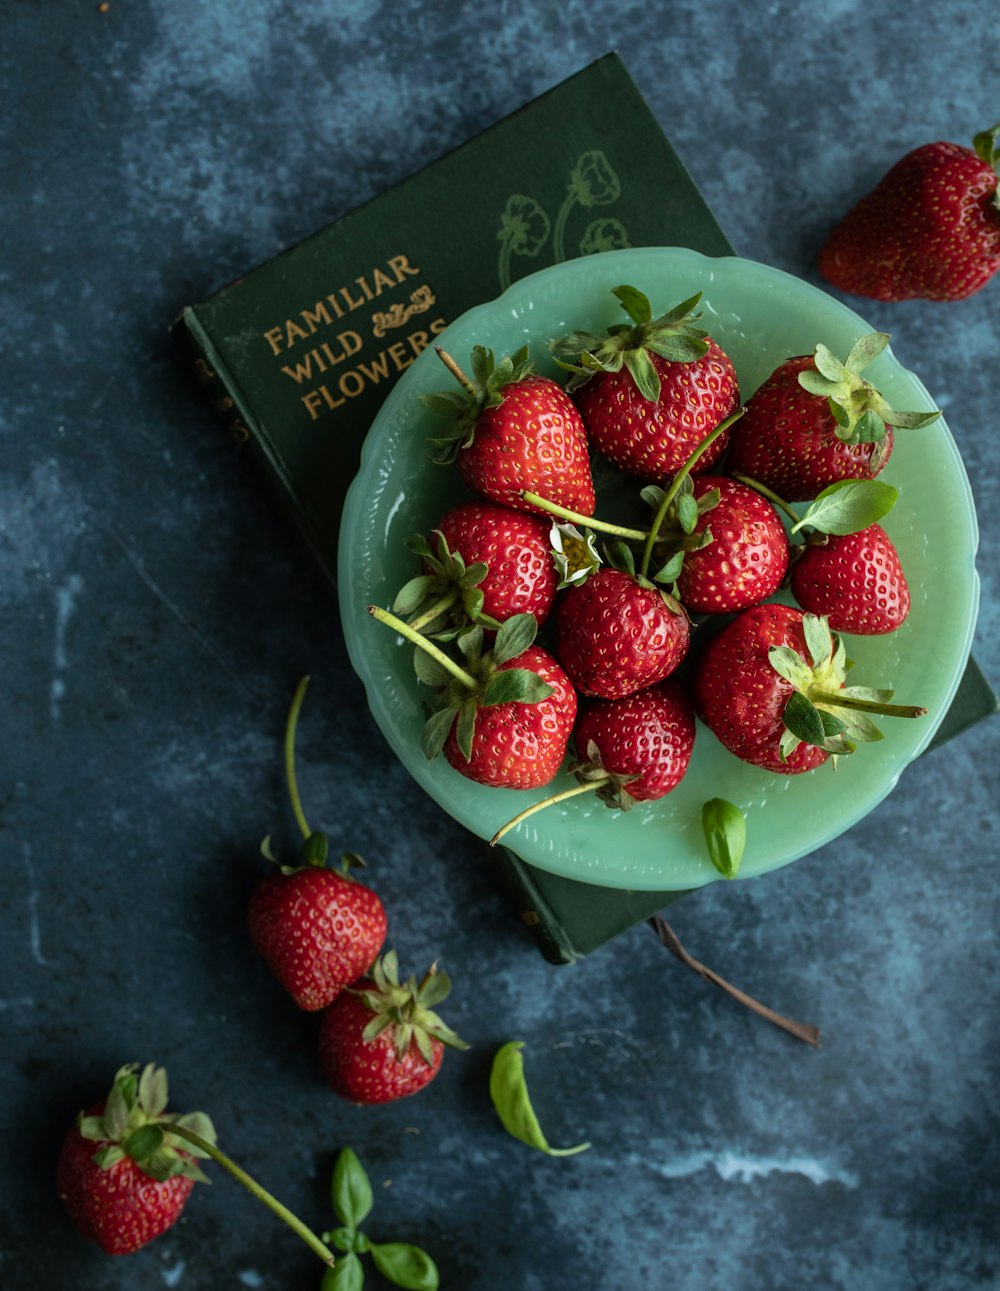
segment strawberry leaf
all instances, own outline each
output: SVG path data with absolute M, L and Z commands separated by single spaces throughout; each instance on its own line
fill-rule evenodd
M 873 332 L 859 338 L 853 345 L 846 358 L 844 365 L 848 372 L 858 373 L 886 349 L 891 338 L 889 334 L 882 332 Z
M 626 312 L 635 324 L 642 325 L 649 322 L 653 316 L 651 305 L 647 296 L 633 286 L 623 285 L 612 289 L 612 293 L 619 301 Z
M 849 437 L 849 442 L 856 443 L 878 443 L 884 439 L 886 434 L 886 426 L 884 420 L 873 410 L 869 409 L 857 420 Z
M 805 614 L 802 623 L 803 634 L 811 657 L 814 668 L 818 668 L 830 659 L 832 652 L 832 638 L 827 619 L 813 614 Z
M 450 680 L 451 675 L 445 667 L 421 648 L 417 647 L 414 651 L 414 670 L 418 680 L 427 685 L 436 688 L 443 686 Z
M 648 401 L 654 403 L 660 398 L 661 384 L 659 376 L 646 349 L 642 348 L 629 348 L 624 353 L 624 364 L 642 397 Z
M 496 664 L 503 664 L 515 658 L 531 646 L 537 632 L 537 621 L 531 613 L 521 613 L 508 618 L 497 633 L 493 649 L 493 657 Z
M 457 705 L 451 705 L 433 714 L 424 725 L 421 738 L 421 749 L 429 761 L 440 754 L 459 710 Z
M 470 698 L 462 703 L 458 710 L 458 715 L 455 730 L 455 737 L 459 750 L 467 762 L 471 762 L 472 754 L 472 747 L 475 734 L 477 705 L 475 699 Z

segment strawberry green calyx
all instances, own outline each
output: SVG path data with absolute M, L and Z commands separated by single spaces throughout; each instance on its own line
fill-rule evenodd
M 451 1048 L 464 1049 L 470 1048 L 434 1011 L 435 1007 L 446 999 L 451 990 L 451 979 L 434 964 L 419 982 L 412 976 L 401 983 L 396 952 L 391 950 L 375 961 L 370 974 L 370 984 L 348 990 L 362 999 L 372 1015 L 361 1036 L 368 1043 L 390 1028 L 396 1056 L 403 1061 L 413 1042 L 428 1066 L 433 1066 L 435 1059 L 431 1038 Z
M 529 669 L 500 667 L 515 659 L 532 645 L 537 631 L 537 622 L 532 614 L 513 615 L 499 627 L 492 649 L 484 650 L 484 634 L 480 625 L 469 628 L 457 637 L 457 644 L 464 658 L 464 667 L 398 618 L 377 606 L 369 606 L 368 610 L 376 620 L 393 629 L 419 647 L 414 657 L 418 679 L 438 689 L 438 708 L 425 725 L 422 737 L 422 749 L 429 761 L 440 753 L 454 726 L 459 750 L 467 761 L 471 760 L 477 713 L 480 708 L 515 702 L 533 704 L 548 698 L 553 692 L 553 687 Z
M 1000 122 L 989 129 L 976 134 L 973 139 L 973 148 L 979 158 L 1000 175 L 1000 150 L 997 146 L 997 140 L 1000 135 Z M 992 196 L 991 203 L 994 208 L 1000 212 L 1000 185 Z
M 619 372 L 624 367 L 645 399 L 653 403 L 660 397 L 661 383 L 650 354 L 675 362 L 694 362 L 708 352 L 707 333 L 694 325 L 702 316 L 694 311 L 701 299 L 700 292 L 655 319 L 648 298 L 634 287 L 624 285 L 614 288 L 613 292 L 632 321 L 628 324 L 613 324 L 605 337 L 583 332 L 574 332 L 551 343 L 550 347 L 560 366 L 570 373 L 567 390 L 577 389 L 598 372 Z
M 461 387 L 461 392 L 450 390 L 420 396 L 420 401 L 431 410 L 452 419 L 452 429 L 444 435 L 429 440 L 436 450 L 433 459 L 438 464 L 454 463 L 461 449 L 469 447 L 474 441 L 477 421 L 484 409 L 497 407 L 503 403 L 505 387 L 532 375 L 534 370 L 528 356 L 528 346 L 523 346 L 511 356 L 503 356 L 497 361 L 492 351 L 478 344 L 472 351 L 472 376 L 467 375 L 453 357 L 440 347 L 435 347 L 435 352 Z
M 894 411 L 879 391 L 861 376 L 861 371 L 886 348 L 891 338 L 888 333 L 874 332 L 858 338 L 842 363 L 823 343 L 817 344 L 814 356 L 815 367 L 799 373 L 798 382 L 807 392 L 827 400 L 834 421 L 836 437 L 846 444 L 884 444 L 887 456 L 886 427 L 919 428 L 941 416 L 940 411 Z M 876 451 L 872 464 L 873 474 L 882 463 Z
M 813 745 L 833 755 L 845 755 L 855 751 L 857 743 L 879 741 L 883 736 L 869 714 L 914 718 L 926 715 L 927 708 L 892 704 L 893 690 L 843 686 L 849 665 L 842 639 L 831 631 L 826 617 L 806 613 L 801 624 L 812 662 L 810 664 L 791 646 L 774 646 L 767 652 L 771 667 L 794 688 L 784 707 L 785 730 L 780 741 L 780 755 L 784 762 L 801 743 Z
M 484 595 L 480 585 L 488 572 L 488 566 L 481 561 L 467 565 L 460 552 L 452 552 L 443 532 L 435 529 L 436 549 L 425 535 L 416 535 L 407 542 L 408 549 L 424 561 L 429 571 L 412 578 L 401 588 L 393 603 L 393 612 L 406 618 L 413 629 L 441 639 L 452 639 L 468 624 L 477 622 L 487 629 L 496 630 L 501 624 L 483 611 Z
M 183 1135 L 173 1132 L 186 1127 L 198 1133 L 201 1138 L 214 1145 L 215 1131 L 209 1116 L 201 1112 L 181 1115 L 167 1113 L 168 1081 L 165 1069 L 148 1063 L 140 1072 L 138 1063 L 130 1063 L 119 1068 L 101 1114 L 89 1116 L 80 1113 L 77 1124 L 82 1138 L 103 1144 L 93 1158 L 102 1169 L 109 1169 L 127 1157 L 152 1178 L 161 1181 L 179 1175 L 201 1182 L 210 1182 L 192 1157 L 208 1157 L 208 1152 L 185 1144 L 182 1152 Z

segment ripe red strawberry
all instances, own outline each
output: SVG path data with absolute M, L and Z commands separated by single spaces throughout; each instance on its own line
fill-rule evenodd
M 317 858 L 298 868 L 287 867 L 262 879 L 253 892 L 248 909 L 248 927 L 253 944 L 301 1010 L 317 1011 L 329 1005 L 345 987 L 366 972 L 383 947 L 387 929 L 386 911 L 376 892 L 351 877 L 347 867 L 353 858 L 347 853 L 343 870 L 339 872 L 324 866 L 325 846 L 313 842 L 311 851 Z
M 552 351 L 573 361 L 564 364 L 573 374 L 568 384 L 581 411 L 591 445 L 624 471 L 648 481 L 664 481 L 675 474 L 712 430 L 735 412 L 739 405 L 738 383 L 732 362 L 715 341 L 693 324 L 701 316 L 692 312 L 700 299 L 700 293 L 655 320 L 648 299 L 634 288 L 622 286 L 613 290 L 634 324 L 612 328 L 607 338 L 578 332 L 554 342 Z M 726 446 L 728 431 L 708 447 L 691 470 L 704 471 L 720 458 Z
M 441 638 L 451 638 L 470 623 L 479 623 L 488 630 L 496 630 L 504 620 L 518 613 L 531 613 L 541 626 L 554 606 L 558 577 L 551 552 L 550 521 L 486 501 L 476 500 L 461 503 L 444 514 L 430 540 L 419 534 L 409 542 L 409 548 L 423 559 L 424 572 L 406 583 L 393 603 L 393 611 L 408 618 L 411 628 Z
M 903 623 L 910 609 L 910 593 L 895 546 L 880 525 L 873 524 L 854 534 L 831 536 L 822 544 L 806 544 L 792 567 L 791 591 L 803 610 L 826 616 L 833 630 L 862 635 L 882 634 L 893 631 Z
M 510 508 L 532 512 L 541 510 L 521 497 L 523 492 L 532 492 L 580 514 L 589 515 L 594 511 L 595 499 L 586 434 L 579 412 L 559 384 L 532 371 L 526 345 L 513 356 L 495 362 L 493 352 L 476 345 L 472 355 L 473 378 L 468 377 L 441 348 L 436 352 L 463 387 L 463 393 L 450 391 L 421 397 L 426 406 L 449 417 L 454 422 L 451 432 L 430 442 L 438 447 L 437 462 L 455 462 L 462 479 L 475 491 Z
M 756 491 L 728 477 L 701 474 L 692 481 L 695 502 L 710 498 L 717 490 L 719 500 L 699 514 L 692 535 L 711 534 L 711 542 L 686 551 L 677 581 L 677 593 L 688 611 L 711 614 L 729 614 L 766 600 L 780 587 L 789 566 L 789 543 L 777 509 Z
M 538 787 L 550 782 L 563 764 L 577 709 L 576 693 L 566 673 L 553 656 L 540 647 L 533 645 L 496 666 L 497 685 L 502 686 L 505 672 L 527 671 L 549 688 L 549 693 L 536 702 L 485 702 L 478 708 L 472 742 L 467 751 L 462 746 L 461 711 L 450 729 L 444 745 L 444 754 L 451 766 L 470 779 L 488 786 L 522 789 Z
M 501 625 L 491 649 L 483 651 L 483 630 L 478 626 L 464 631 L 457 640 L 464 656 L 464 668 L 395 616 L 375 606 L 368 606 L 371 615 L 418 645 L 414 660 L 419 679 L 438 689 L 438 707 L 423 729 L 422 748 L 429 760 L 443 751 L 449 763 L 465 777 L 489 786 L 524 789 L 548 783 L 562 764 L 577 711 L 577 696 L 566 674 L 551 654 L 532 643 L 538 626 L 530 614 L 514 615 Z
M 871 192 L 864 196 L 831 232 L 819 256 L 819 271 L 840 290 L 880 300 L 897 301 L 915 297 L 952 301 L 966 298 L 981 289 L 1000 268 L 1000 197 L 998 193 L 998 125 L 975 136 L 972 149 L 947 142 L 935 142 L 916 148 L 898 161 Z
M 673 598 L 644 578 L 606 566 L 581 583 L 570 586 L 561 595 L 557 613 L 557 656 L 575 687 L 585 695 L 615 700 L 663 680 L 678 666 L 688 649 L 691 629 L 686 615 Z
M 170 1123 L 177 1120 L 214 1145 L 215 1133 L 209 1118 L 200 1112 L 181 1117 L 165 1113 L 168 1093 L 166 1071 L 149 1063 L 139 1076 L 137 1063 L 120 1067 L 108 1098 L 81 1114 L 63 1142 L 57 1166 L 58 1193 L 76 1229 L 110 1254 L 133 1253 L 177 1222 L 196 1181 L 206 1179 L 193 1158 L 204 1154 L 170 1133 Z
M 694 709 L 686 687 L 673 676 L 655 685 L 616 700 L 592 699 L 583 704 L 574 732 L 574 742 L 582 760 L 571 768 L 583 782 L 595 783 L 599 796 L 607 803 L 627 810 L 634 802 L 657 800 L 676 788 L 687 771 L 695 741 Z
M 292 806 L 303 835 L 302 864 L 295 866 L 280 865 L 270 851 L 270 835 L 262 842 L 261 851 L 279 870 L 258 882 L 248 906 L 248 928 L 253 944 L 301 1009 L 314 1012 L 327 1006 L 345 986 L 365 972 L 380 952 L 386 935 L 387 922 L 384 908 L 378 894 L 352 878 L 349 869 L 365 865 L 355 853 L 344 852 L 339 872 L 326 868 L 329 841 L 324 833 L 311 831 L 300 803 L 294 768 L 294 744 L 298 717 L 309 681 L 308 676 L 301 679 L 288 714 L 285 736 L 286 773 Z
M 674 789 L 686 773 L 694 747 L 695 733 L 694 709 L 686 688 L 674 677 L 624 697 L 612 700 L 593 699 L 582 705 L 573 736 L 579 756 L 569 768 L 580 783 L 530 806 L 505 824 L 490 840 L 495 846 L 507 833 L 540 810 L 587 792 L 595 792 L 607 805 L 628 811 L 636 802 L 657 800 Z
M 816 768 L 831 756 L 854 752 L 855 742 L 881 739 L 881 733 L 868 716 L 869 711 L 904 717 L 922 716 L 927 710 L 891 705 L 892 691 L 843 686 L 848 665 L 842 641 L 831 634 L 826 620 L 789 606 L 769 603 L 744 610 L 710 640 L 696 663 L 693 686 L 696 711 L 726 748 L 748 763 L 779 774 L 796 774 Z
M 727 472 L 748 476 L 790 502 L 811 499 L 839 478 L 871 479 L 883 469 L 893 449 L 893 427 L 919 428 L 939 416 L 939 412 L 901 412 L 892 410 L 879 392 L 860 375 L 864 367 L 883 351 L 890 339 L 886 333 L 872 333 L 860 338 L 841 363 L 824 344 L 817 345 L 814 356 L 799 356 L 783 362 L 747 401 L 745 415 L 733 426 L 726 466 Z
M 400 983 L 396 954 L 392 950 L 374 964 L 371 975 L 343 993 L 322 1016 L 319 1037 L 319 1057 L 322 1075 L 339 1096 L 359 1104 L 381 1104 L 414 1094 L 434 1080 L 441 1065 L 444 1047 L 463 1048 L 469 1047 L 432 1011 L 451 991 L 449 976 L 433 967 L 418 984 L 413 977 Z

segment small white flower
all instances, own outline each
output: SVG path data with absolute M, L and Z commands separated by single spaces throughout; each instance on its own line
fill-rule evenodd
M 596 548 L 596 538 L 592 531 L 581 532 L 575 525 L 568 523 L 555 523 L 550 532 L 553 558 L 559 578 L 558 589 L 581 583 L 600 567 L 602 562 Z

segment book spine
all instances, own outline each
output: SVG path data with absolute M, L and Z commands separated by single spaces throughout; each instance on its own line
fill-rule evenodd
M 214 348 L 194 309 L 188 306 L 170 327 L 171 337 L 210 405 L 226 426 L 235 443 L 243 447 L 257 459 L 258 476 L 270 481 L 272 490 L 283 510 L 301 536 L 318 568 L 332 589 L 336 589 L 335 557 L 325 552 L 322 541 L 299 504 L 294 487 L 276 453 L 272 451 L 262 429 L 257 423 L 237 383 Z
M 548 962 L 559 965 L 575 963 L 584 957 L 584 953 L 575 947 L 558 916 L 545 899 L 532 877 L 532 869 L 505 847 L 490 848 L 490 856 L 495 871 L 522 923 L 528 928 L 540 952 Z

